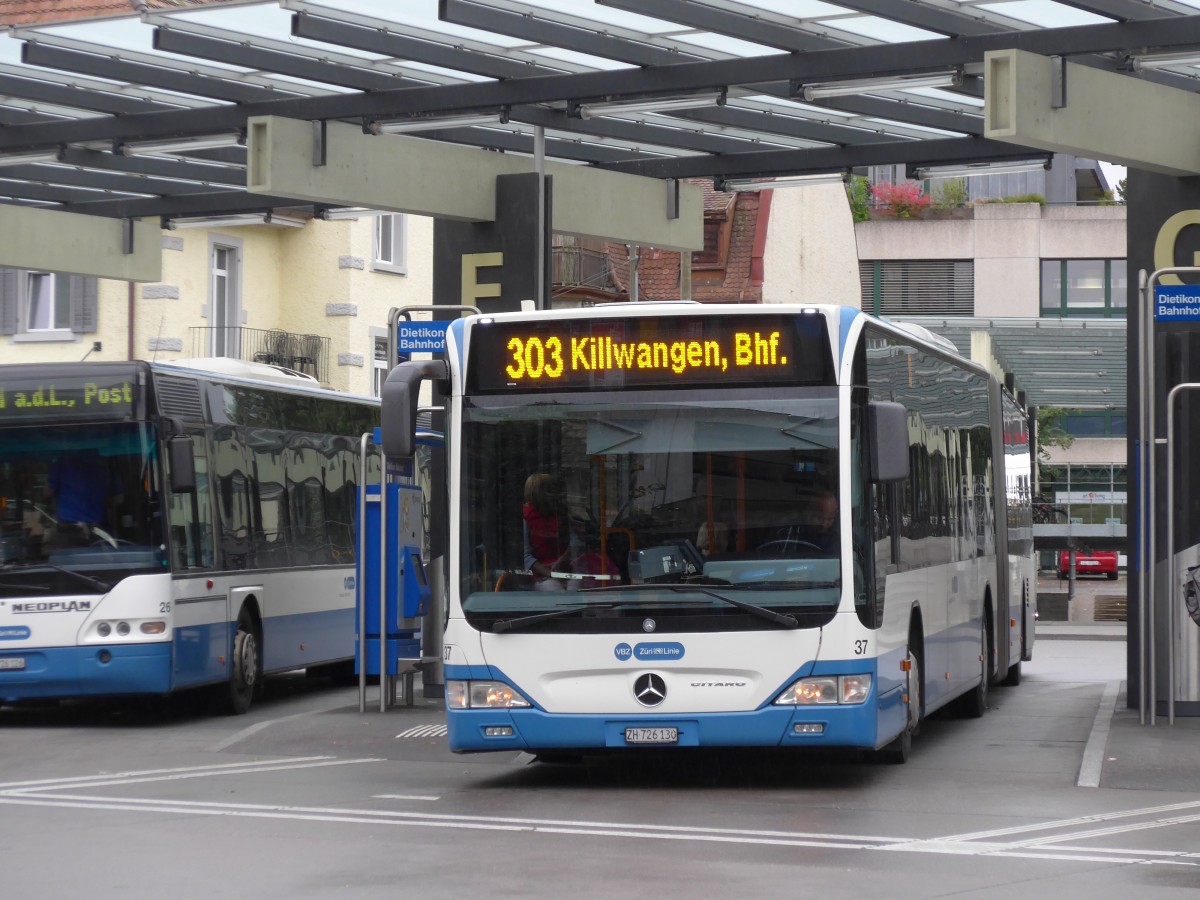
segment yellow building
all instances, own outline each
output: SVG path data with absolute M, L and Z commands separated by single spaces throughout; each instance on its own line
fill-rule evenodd
M 388 315 L 391 308 L 432 304 L 432 219 L 413 216 L 365 213 L 358 218 L 328 221 L 277 214 L 265 223 L 261 216 L 178 220 L 173 229 L 162 232 L 162 281 L 145 284 L 10 269 L 0 270 L 0 343 L 5 363 L 145 359 L 167 360 L 223 356 L 282 365 L 312 374 L 327 387 L 359 393 L 376 393 L 384 364 Z

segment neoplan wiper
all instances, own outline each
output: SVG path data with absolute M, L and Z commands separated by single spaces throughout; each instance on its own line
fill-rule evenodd
M 0 582 L 0 589 L 18 591 L 24 591 L 34 593 L 39 592 L 44 593 L 49 592 L 49 588 L 44 586 L 36 585 L 24 585 L 4 582 Z
M 744 602 L 705 588 L 691 584 L 672 584 L 654 583 L 653 584 L 622 586 L 618 588 L 608 588 L 600 590 L 627 592 L 634 591 L 649 591 L 664 590 L 682 594 L 693 593 L 708 596 L 726 603 L 767 621 L 785 628 L 792 629 L 800 627 L 797 618 L 790 614 L 781 614 L 766 608 Z
M 47 568 L 55 570 L 82 581 L 103 593 L 107 593 L 112 589 L 112 585 L 92 576 L 56 564 L 46 563 L 42 563 L 33 568 Z
M 496 620 L 492 625 L 492 633 L 503 633 L 518 630 L 547 621 L 585 612 L 592 609 L 610 609 L 619 604 L 615 603 L 589 604 L 569 607 L 548 612 L 511 619 Z

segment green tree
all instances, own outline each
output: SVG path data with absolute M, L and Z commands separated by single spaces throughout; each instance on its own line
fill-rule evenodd
M 1049 458 L 1049 447 L 1055 447 L 1065 449 L 1070 447 L 1076 439 L 1064 428 L 1066 416 L 1075 411 L 1067 408 L 1051 407 L 1038 407 L 1036 427 L 1038 446 L 1038 454 L 1040 462 L 1046 462 Z
M 846 188 L 853 221 L 858 222 L 867 221 L 869 217 L 870 186 L 868 178 L 861 176 L 852 176 Z

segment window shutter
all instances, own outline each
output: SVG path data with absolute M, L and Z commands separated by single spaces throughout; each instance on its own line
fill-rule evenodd
M 883 316 L 928 315 L 953 316 L 972 316 L 974 312 L 974 281 L 973 260 L 865 260 L 860 262 L 860 282 L 864 310 L 873 312 L 876 294 L 878 290 L 879 312 Z
M 0 334 L 7 335 L 16 334 L 18 329 L 19 277 L 19 272 L 14 269 L 0 269 Z
M 97 332 L 98 300 L 98 282 L 96 278 L 80 276 L 70 276 L 71 322 L 71 329 L 75 334 Z

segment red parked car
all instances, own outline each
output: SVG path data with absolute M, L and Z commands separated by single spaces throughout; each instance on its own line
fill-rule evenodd
M 1118 551 L 1096 551 L 1089 553 L 1077 551 L 1075 555 L 1075 573 L 1077 577 L 1083 575 L 1105 575 L 1110 580 L 1116 580 L 1118 576 Z M 1061 581 L 1069 576 L 1070 556 L 1069 551 L 1060 551 L 1058 555 L 1058 576 Z

